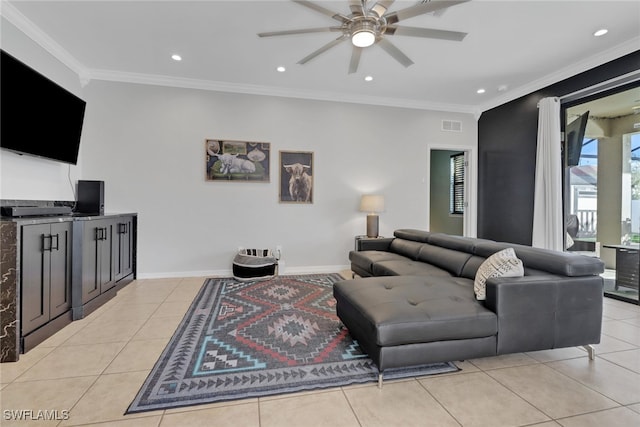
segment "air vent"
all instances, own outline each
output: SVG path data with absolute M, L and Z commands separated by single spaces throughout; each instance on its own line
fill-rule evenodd
M 462 130 L 462 124 L 460 121 L 448 120 L 442 120 L 442 126 L 441 130 L 444 131 L 457 132 L 461 132 Z

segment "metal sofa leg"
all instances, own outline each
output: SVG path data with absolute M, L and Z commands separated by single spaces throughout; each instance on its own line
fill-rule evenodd
M 595 360 L 595 347 L 592 345 L 584 345 L 583 347 L 588 353 L 590 361 L 591 360 Z
M 378 388 L 381 389 L 382 389 L 383 381 L 383 374 L 381 373 L 379 373 L 378 378 Z

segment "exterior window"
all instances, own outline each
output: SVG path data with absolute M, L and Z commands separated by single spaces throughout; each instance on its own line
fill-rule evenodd
M 465 159 L 464 152 L 450 156 L 450 174 L 451 178 L 450 183 L 450 214 L 464 214 L 464 183 Z
M 567 231 L 572 238 L 591 242 L 590 245 L 595 245 L 597 237 L 598 171 L 598 149 L 599 143 L 598 139 L 583 138 L 578 165 L 569 167 L 569 180 L 570 214 Z

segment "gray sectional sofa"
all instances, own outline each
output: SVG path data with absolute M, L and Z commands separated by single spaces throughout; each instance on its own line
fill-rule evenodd
M 361 251 L 350 251 L 351 269 L 359 278 L 338 282 L 334 286 L 338 317 L 380 369 L 380 386 L 384 370 L 447 361 L 453 361 L 512 353 L 585 345 L 591 359 L 595 358 L 592 345 L 600 342 L 602 313 L 604 264 L 597 258 L 534 248 L 527 246 L 406 229 L 394 231 L 394 237 L 368 240 L 362 243 Z M 513 248 L 524 269 L 523 277 L 493 277 L 486 280 L 486 300 L 478 301 L 473 291 L 477 271 L 489 256 L 506 248 Z

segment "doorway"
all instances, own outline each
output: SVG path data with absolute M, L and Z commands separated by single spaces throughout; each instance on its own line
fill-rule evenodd
M 463 150 L 431 149 L 429 159 L 429 231 L 462 236 L 464 232 L 465 212 L 467 205 L 467 190 L 468 152 Z
M 565 166 L 564 205 L 567 237 L 567 250 L 599 257 L 605 264 L 605 295 L 614 298 L 638 304 L 640 281 L 640 133 L 640 87 L 637 83 L 571 103 L 564 108 L 565 132 L 565 147 L 563 159 Z M 576 123 L 585 116 L 589 116 L 583 131 Z

